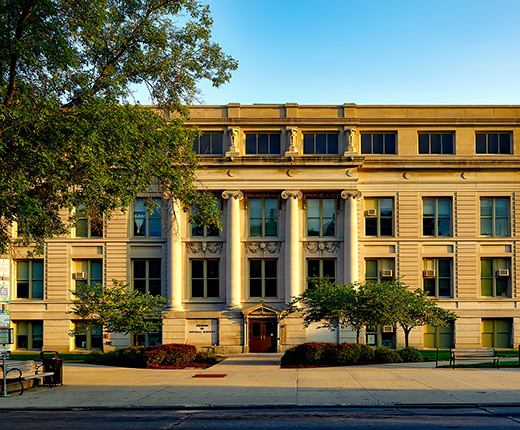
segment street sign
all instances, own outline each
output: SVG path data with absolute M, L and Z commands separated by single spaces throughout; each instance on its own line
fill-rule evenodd
M 10 315 L 9 311 L 5 310 L 0 310 L 0 328 L 10 328 Z
M 9 264 L 10 260 L 8 259 L 0 259 L 0 279 L 1 277 L 5 278 L 9 277 Z
M 0 304 L 9 304 L 9 281 L 5 280 L 0 280 Z
M 13 344 L 14 342 L 14 336 L 13 329 L 11 328 L 0 328 L 0 344 L 7 345 Z

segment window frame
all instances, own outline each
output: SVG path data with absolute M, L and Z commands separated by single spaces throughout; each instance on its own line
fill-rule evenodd
M 72 259 L 74 269 L 76 269 L 78 263 L 82 263 L 86 262 L 87 266 L 87 270 L 74 270 L 73 273 L 83 272 L 87 274 L 86 279 L 74 279 L 74 292 L 76 289 L 78 284 L 90 285 L 92 286 L 98 284 L 103 285 L 104 283 L 103 259 L 91 258 L 81 258 L 77 259 Z M 94 262 L 100 264 L 101 276 L 102 277 L 98 278 L 93 276 L 93 270 L 92 265 Z M 72 293 L 73 297 L 75 295 Z
M 360 153 L 363 155 L 398 155 L 398 132 L 384 132 L 360 132 Z M 380 152 L 374 151 L 374 136 L 381 135 L 382 139 L 381 146 L 382 144 L 382 151 Z M 389 135 L 394 136 L 394 143 L 393 141 L 394 148 L 394 152 L 387 152 L 387 144 L 386 140 Z M 370 151 L 365 151 L 363 147 L 367 144 L 363 142 L 367 138 L 364 136 L 370 136 Z
M 282 136 L 281 132 L 268 131 L 264 132 L 246 131 L 245 134 L 245 144 L 244 151 L 246 155 L 259 156 L 276 156 L 281 155 L 282 151 Z M 259 136 L 266 135 L 267 137 L 267 153 L 259 153 Z M 271 136 L 278 136 L 278 153 L 271 150 L 272 145 L 273 145 Z M 255 152 L 249 152 L 249 147 L 250 143 L 248 141 L 253 137 L 251 136 L 255 136 Z
M 220 259 L 212 258 L 194 258 L 189 261 L 190 286 L 189 297 L 195 300 L 220 300 L 221 296 L 221 270 L 220 266 L 221 262 Z M 208 278 L 207 273 L 207 261 L 217 262 L 216 266 L 218 271 L 217 277 Z M 215 278 L 218 282 L 218 296 L 208 296 L 208 281 L 211 280 L 215 280 Z M 197 281 L 203 280 L 203 296 L 193 296 L 193 290 L 194 280 Z M 203 266 L 202 271 L 202 277 L 193 277 L 193 261 L 202 262 Z
M 162 208 L 163 210 L 162 201 L 160 198 L 152 198 L 153 201 L 158 204 L 158 207 L 153 207 L 152 209 L 153 213 L 149 213 L 149 209 L 144 204 L 144 202 L 148 199 L 144 198 L 137 198 L 134 202 L 132 206 L 132 238 L 141 239 L 159 239 L 163 237 L 162 218 Z M 150 220 L 159 220 L 160 227 L 159 230 L 159 234 L 150 234 Z M 136 219 L 144 219 L 143 223 L 145 230 L 145 235 L 136 234 L 137 225 L 136 224 Z M 144 209 L 144 217 L 142 216 L 136 217 L 136 205 L 138 201 L 143 201 L 143 205 Z M 143 213 L 141 210 L 139 213 Z
M 45 294 L 45 287 L 44 283 L 45 277 L 45 267 L 43 259 L 23 259 L 19 260 L 15 260 L 16 282 L 16 299 L 27 300 L 44 300 Z M 19 277 L 19 265 L 22 263 L 28 263 L 28 277 L 27 279 Z M 26 281 L 27 283 L 28 297 L 21 297 L 19 293 L 19 285 L 20 281 Z M 34 288 L 33 283 L 41 280 L 41 297 L 34 297 Z M 37 278 L 35 280 L 34 271 L 34 264 L 36 263 L 41 264 L 41 271 L 42 275 L 41 279 Z
M 279 215 L 279 198 L 259 198 L 253 197 L 248 199 L 247 205 L 248 205 L 247 213 L 248 219 L 248 237 L 255 238 L 278 237 L 279 231 L 279 225 L 278 221 Z M 251 217 L 251 202 L 254 200 L 261 200 L 261 205 L 262 217 Z M 266 200 L 274 200 L 276 213 L 274 217 L 270 217 L 266 216 Z M 251 232 L 251 219 L 257 220 L 261 220 L 261 229 L 262 231 L 260 235 L 253 235 Z M 276 229 L 276 234 L 272 235 L 265 234 L 267 233 L 266 222 L 269 220 L 274 221 Z
M 422 286 L 428 297 L 439 299 L 454 298 L 454 286 L 453 257 L 424 257 L 422 263 L 423 270 L 422 281 L 423 279 Z M 440 276 L 440 262 L 449 262 L 449 276 Z M 440 294 L 440 284 L 442 280 L 449 280 L 449 294 Z M 426 285 L 427 281 L 432 279 L 436 280 L 435 281 L 434 285 L 435 293 L 430 295 Z M 428 270 L 435 270 L 435 277 L 427 276 L 424 272 Z
M 159 258 L 136 258 L 131 260 L 131 281 L 132 279 L 131 287 L 133 291 L 140 291 L 144 294 L 148 293 L 155 296 L 158 295 L 162 295 L 162 277 L 163 271 L 162 260 Z M 144 261 L 145 267 L 145 277 L 136 277 L 135 272 L 135 263 Z M 159 264 L 159 277 L 150 277 L 150 264 L 151 262 Z M 150 284 L 155 281 L 159 281 L 158 293 L 151 292 L 150 288 Z M 145 288 L 143 292 L 140 288 L 136 290 L 136 281 L 144 281 Z M 153 288 L 156 289 L 157 287 Z
M 428 349 L 433 349 L 440 348 L 438 349 L 453 348 L 454 346 L 454 340 L 455 324 L 452 322 L 449 327 L 435 326 L 426 323 L 423 327 L 423 348 Z M 450 346 L 441 342 L 441 336 L 448 335 L 450 336 Z M 427 345 L 426 337 L 429 335 L 433 337 L 433 345 Z
M 306 237 L 317 238 L 328 238 L 337 237 L 337 204 L 338 200 L 334 197 L 309 197 L 305 199 L 306 223 Z M 323 202 L 326 200 L 331 200 L 333 203 L 334 212 L 332 217 L 324 217 L 323 210 Z M 309 217 L 309 201 L 317 200 L 319 203 L 319 217 Z M 309 220 L 316 220 L 317 218 L 319 221 L 319 226 L 320 230 L 318 235 L 313 235 L 309 234 Z M 332 219 L 333 235 L 325 235 L 323 229 L 324 231 L 324 219 Z
M 496 197 L 480 196 L 479 201 L 479 219 L 480 227 L 479 232 L 481 237 L 511 237 L 511 198 L 508 196 L 500 196 Z M 496 216 L 496 202 L 498 199 L 507 201 L 507 216 Z M 497 232 L 497 222 L 506 218 L 507 224 L 507 231 L 505 235 L 498 235 Z M 491 216 L 482 215 L 482 208 L 483 210 L 482 202 L 485 200 L 491 200 L 492 203 L 491 208 Z M 491 219 L 491 234 L 483 234 L 483 225 L 482 221 L 487 219 Z
M 193 146 L 193 151 L 199 156 L 207 156 L 205 157 L 214 156 L 223 156 L 225 151 L 224 144 L 225 144 L 224 133 L 222 132 L 207 131 L 202 133 L 204 134 L 198 136 L 194 139 Z M 208 153 L 201 153 L 201 139 L 205 136 L 209 136 L 210 141 L 208 147 L 212 150 Z M 216 135 L 220 135 L 221 141 L 222 151 L 218 153 L 212 151 L 214 150 L 213 137 Z
M 506 299 L 512 297 L 512 283 L 511 262 L 511 258 L 507 257 L 480 257 L 480 298 Z M 498 279 L 506 279 L 507 285 L 507 293 L 498 295 L 497 292 Z M 492 276 L 483 276 L 483 261 L 491 261 L 491 272 Z M 483 280 L 491 280 L 491 288 L 492 290 L 490 295 L 483 294 Z M 498 276 L 497 272 L 502 269 L 506 269 L 510 272 L 508 276 Z
M 44 338 L 44 320 L 17 320 L 13 321 L 14 325 L 15 339 L 15 350 L 32 351 L 39 351 L 43 350 Z M 27 336 L 27 347 L 25 348 L 20 347 L 20 342 L 19 340 L 20 336 Z M 20 334 L 20 326 L 22 323 L 27 325 L 27 334 Z M 36 335 L 41 337 L 41 347 L 35 346 L 34 347 Z M 36 323 L 41 327 L 41 333 L 35 333 Z
M 446 196 L 447 197 L 440 196 L 442 197 L 422 197 L 422 233 L 423 237 L 438 237 L 442 238 L 453 237 L 453 201 L 452 197 Z M 443 216 L 439 215 L 439 200 L 449 200 L 449 207 L 450 211 L 449 216 Z M 440 220 L 444 220 L 449 219 L 449 235 L 439 235 L 439 226 Z M 425 216 L 425 200 L 434 200 L 434 216 Z M 425 219 L 433 219 L 433 228 L 434 230 L 432 235 L 428 234 L 425 234 Z
M 475 155 L 514 155 L 513 132 L 501 132 L 497 131 L 495 132 L 475 132 Z M 497 135 L 497 152 L 490 152 L 489 149 L 490 144 L 489 139 L 489 135 Z M 506 136 L 506 134 L 509 138 L 509 148 L 508 152 L 501 152 L 501 147 L 502 143 L 500 141 L 502 136 Z M 485 140 L 484 144 L 485 146 L 485 151 L 479 151 L 479 136 L 484 136 Z
M 340 152 L 340 143 L 339 132 L 332 132 L 334 131 L 326 132 L 305 132 L 305 130 L 302 134 L 302 149 L 303 155 L 310 156 L 338 156 Z M 322 136 L 320 135 L 325 135 L 325 152 L 321 153 L 317 153 L 317 136 Z M 331 152 L 329 149 L 329 136 L 333 134 L 336 138 L 336 146 L 337 144 L 336 152 Z M 313 152 L 308 152 L 306 148 L 306 136 L 313 136 Z
M 85 331 L 82 334 L 73 336 L 73 340 L 74 350 L 85 351 L 103 350 L 103 330 L 100 328 L 93 328 Z M 78 336 L 85 336 L 85 347 L 76 346 L 79 339 L 78 340 Z M 93 346 L 93 339 L 99 337 L 99 346 Z M 93 332 L 94 330 L 99 331 L 99 334 Z M 72 323 L 75 325 L 78 323 L 74 322 Z
M 306 258 L 306 270 L 307 278 L 311 278 L 316 275 L 310 276 L 310 261 L 318 261 L 318 270 L 319 274 L 318 277 L 323 277 L 328 276 L 329 281 L 335 283 L 338 275 L 337 270 L 337 258 Z M 334 278 L 327 275 L 324 275 L 324 261 L 332 261 L 334 264 Z M 307 287 L 310 288 L 310 283 L 311 282 L 307 281 Z
M 373 258 L 369 257 L 365 259 L 365 281 L 371 283 L 379 283 L 386 280 L 391 280 L 396 278 L 395 267 L 395 258 Z M 368 262 L 373 262 L 374 260 L 376 263 L 376 268 L 377 276 L 368 276 Z M 392 270 L 392 277 L 382 277 L 382 270 Z
M 76 225 L 74 229 L 74 238 L 91 239 L 95 238 L 100 239 L 104 237 L 104 226 L 102 219 L 99 223 L 99 231 L 95 226 L 93 229 L 93 221 L 88 218 L 87 213 L 87 209 L 84 205 L 80 205 L 76 207 Z M 82 230 L 86 232 L 84 235 L 77 232 Z M 80 227 L 81 224 L 84 227 Z
M 417 151 L 418 155 L 456 155 L 456 134 L 454 131 L 432 132 L 424 131 L 426 132 L 419 131 L 417 139 Z M 440 135 L 440 152 L 432 152 L 432 135 Z M 451 152 L 444 152 L 443 146 L 443 137 L 448 135 L 452 137 L 451 145 L 452 145 Z M 423 152 L 421 149 L 421 136 L 426 136 L 424 135 L 428 136 L 428 152 Z
M 369 237 L 386 238 L 395 237 L 395 199 L 393 196 L 389 197 L 384 196 L 382 197 L 364 197 L 364 233 L 365 237 Z M 390 200 L 392 204 L 392 214 L 389 216 L 382 214 L 381 200 Z M 377 235 L 371 235 L 367 234 L 367 228 L 368 220 L 375 219 L 373 218 L 377 218 L 376 223 Z M 390 220 L 392 230 L 390 235 L 382 234 L 382 220 L 389 220 Z M 377 203 L 375 205 L 376 215 L 370 217 L 368 214 L 369 209 L 373 209 L 367 207 L 369 201 L 374 201 Z
M 277 258 L 252 258 L 248 260 L 248 275 L 249 280 L 248 291 L 248 295 L 249 299 L 276 299 L 279 297 L 278 272 L 279 272 L 278 267 L 279 263 Z M 261 285 L 261 295 L 251 295 L 252 285 L 251 281 L 255 280 L 259 280 Z M 266 295 L 266 283 L 273 280 L 276 287 L 276 296 Z M 266 268 L 267 262 L 274 263 L 274 267 L 275 271 L 274 276 L 267 276 L 266 272 Z M 260 262 L 260 277 L 252 277 L 253 271 L 252 264 Z
M 514 326 L 512 318 L 481 318 L 481 346 L 484 348 L 511 348 L 513 345 L 513 334 Z M 497 328 L 499 322 L 507 323 L 508 327 L 508 346 L 499 345 L 499 335 L 505 333 L 500 331 L 498 327 Z M 493 327 L 492 331 L 485 331 L 484 326 L 486 322 L 491 322 Z M 488 344 L 485 339 L 485 335 L 492 335 L 491 344 Z

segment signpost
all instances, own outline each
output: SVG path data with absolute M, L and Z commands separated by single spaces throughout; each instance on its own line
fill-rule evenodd
M 0 302 L 2 310 L 0 310 L 0 358 L 2 359 L 3 367 L 3 384 L 2 397 L 11 397 L 7 394 L 6 367 L 6 359 L 10 357 L 10 345 L 14 343 L 14 339 L 13 330 L 10 326 L 10 316 L 9 311 L 4 308 L 10 301 L 9 293 L 10 287 L 10 281 L 8 280 L 10 272 L 10 259 L 0 259 Z

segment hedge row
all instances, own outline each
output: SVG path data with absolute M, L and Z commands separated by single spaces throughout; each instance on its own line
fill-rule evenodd
M 417 361 L 422 361 L 422 357 L 419 351 L 413 347 L 409 347 L 402 350 L 398 353 L 387 348 L 381 347 L 375 349 L 367 345 L 347 343 L 337 344 L 327 343 L 311 342 L 298 345 L 286 351 L 281 360 L 281 367 L 288 367 L 325 366 L 341 366 L 371 364 L 394 363 Z
M 105 353 L 98 351 L 93 352 L 86 358 L 85 362 L 93 364 L 97 364 L 136 368 L 181 368 L 189 366 L 192 367 L 204 367 L 215 364 L 218 359 L 214 354 L 203 352 L 197 352 L 196 346 L 184 344 L 165 344 L 163 345 L 144 347 L 130 347 L 119 349 Z

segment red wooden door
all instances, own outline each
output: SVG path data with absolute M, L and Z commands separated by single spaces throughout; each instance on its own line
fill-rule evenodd
M 249 322 L 249 352 L 276 352 L 277 326 L 276 320 L 264 319 L 251 319 Z

